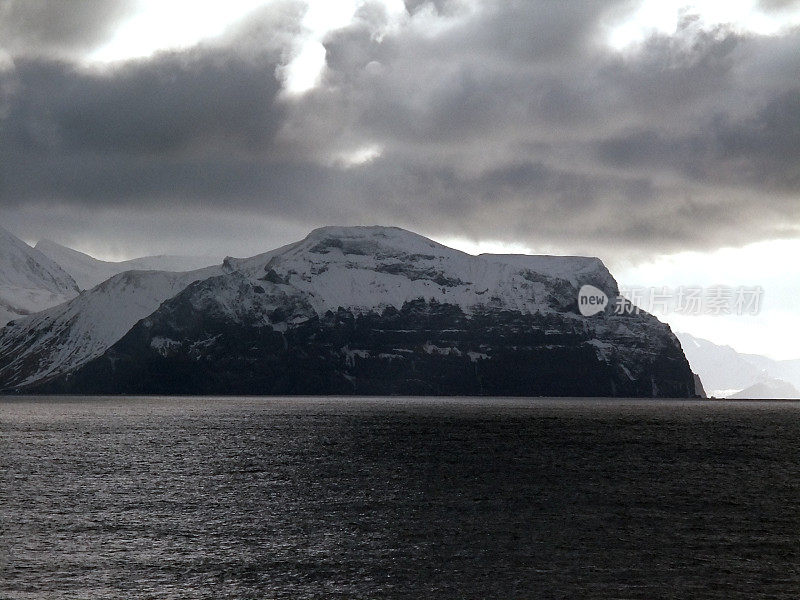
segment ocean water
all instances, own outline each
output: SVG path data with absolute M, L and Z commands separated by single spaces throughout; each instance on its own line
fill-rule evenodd
M 26 398 L 0 401 L 0 599 L 121 598 L 351 598 L 355 599 L 514 598 L 800 598 L 800 403 L 482 399 Z

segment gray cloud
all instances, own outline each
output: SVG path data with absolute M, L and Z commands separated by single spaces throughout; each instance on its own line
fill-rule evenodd
M 0 129 L 0 213 L 23 226 L 32 206 L 121 215 L 191 214 L 192 231 L 206 231 L 196 223 L 225 214 L 236 223 L 271 221 L 287 225 L 270 229 L 271 239 L 238 245 L 270 247 L 282 231 L 296 231 L 327 223 L 390 223 L 434 235 L 503 239 L 612 257 L 740 243 L 785 235 L 799 224 L 800 92 L 794 77 L 800 65 L 798 32 L 772 38 L 747 36 L 722 29 L 706 32 L 689 16 L 675 36 L 656 36 L 636 50 L 616 54 L 601 42 L 610 13 L 631 8 L 629 2 L 487 2 L 471 13 L 459 2 L 439 2 L 424 11 L 420 2 L 406 2 L 410 20 L 379 37 L 375 30 L 388 17 L 372 4 L 364 7 L 353 24 L 326 39 L 328 69 L 321 87 L 295 99 L 281 94 L 280 70 L 302 14 L 292 2 L 252 20 L 219 43 L 157 56 L 104 71 L 88 70 L 68 62 L 39 58 L 17 59 L 15 69 L 0 74 L 0 90 L 6 90 Z M 373 144 L 383 149 L 380 157 L 355 166 L 347 163 L 346 154 Z M 144 233 L 132 227 L 130 247 L 142 244 Z M 185 244 L 209 245 L 184 232 Z
M 62 63 L 18 62 L 15 75 L 19 86 L 31 92 L 23 102 L 14 106 L 20 113 L 11 113 L 7 121 L 23 126 L 12 133 L 21 147 L 42 152 L 53 151 L 167 156 L 201 146 L 230 141 L 245 153 L 264 147 L 274 135 L 281 119 L 274 100 L 281 87 L 274 73 L 275 62 L 267 57 L 264 62 L 244 60 L 233 54 L 196 51 L 177 54 L 164 54 L 151 61 L 131 64 L 108 72 L 80 71 Z M 33 124 L 47 128 L 44 136 Z
M 735 120 L 724 114 L 716 115 L 700 123 L 699 131 L 686 135 L 670 136 L 668 132 L 651 129 L 638 130 L 622 137 L 605 139 L 597 144 L 597 156 L 606 163 L 640 172 L 644 169 L 676 172 L 696 182 L 744 187 L 769 192 L 798 193 L 800 186 L 800 87 L 772 99 L 747 119 Z
M 800 1 L 796 0 L 759 0 L 758 4 L 761 9 L 768 11 L 780 11 L 790 9 L 797 9 L 800 5 Z
M 54 194 L 90 202 L 112 198 L 151 199 L 173 194 L 192 195 L 208 186 L 208 193 L 215 193 L 215 186 L 231 186 L 237 177 L 244 177 L 244 186 L 260 168 L 253 165 L 256 155 L 260 160 L 273 149 L 272 141 L 282 120 L 282 109 L 275 101 L 281 85 L 275 74 L 276 58 L 245 59 L 228 52 L 196 49 L 190 52 L 165 54 L 147 62 L 137 62 L 106 72 L 80 70 L 62 62 L 18 61 L 12 74 L 18 91 L 12 95 L 11 106 L 0 125 L 1 189 L 6 202 L 20 202 Z
M 91 48 L 106 39 L 115 24 L 132 10 L 134 4 L 132 0 L 63 0 L 56 2 L 48 0 L 3 0 L 0 4 L 0 48 L 11 54 L 68 55 Z
M 453 9 L 457 8 L 460 3 L 456 0 L 405 0 L 404 2 L 407 12 L 412 14 L 421 9 L 432 7 L 437 13 L 441 14 Z

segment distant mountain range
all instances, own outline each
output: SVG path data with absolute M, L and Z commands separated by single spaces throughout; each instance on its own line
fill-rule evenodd
M 48 240 L 42 240 L 33 248 L 0 226 L 0 327 L 12 320 L 55 306 L 73 298 L 83 290 L 88 290 L 117 274 L 132 270 L 155 270 L 173 272 L 180 272 L 197 269 L 209 265 L 218 264 L 222 261 L 211 257 L 153 256 L 118 262 L 103 261 Z
M 173 272 L 185 272 L 220 263 L 222 258 L 164 255 L 143 257 L 119 262 L 112 262 L 99 260 L 89 255 L 58 244 L 49 240 L 40 240 L 34 248 L 50 258 L 72 276 L 80 289 L 87 290 L 120 273 L 133 270 L 153 270 Z
M 740 353 L 729 346 L 721 345 L 678 331 L 677 336 L 693 370 L 698 373 L 709 396 L 739 398 L 800 398 L 800 360 L 790 360 L 778 361 L 760 355 Z
M 0 330 L 0 391 L 19 392 L 187 394 L 365 394 L 611 396 L 692 397 L 696 381 L 678 342 L 668 327 L 649 314 L 616 314 L 611 307 L 621 300 L 616 282 L 599 259 L 583 257 L 468 255 L 402 229 L 387 227 L 324 227 L 295 243 L 248 259 L 226 258 L 222 264 L 192 271 L 141 270 L 118 273 L 77 295 L 77 287 L 86 287 L 122 265 L 102 262 L 47 241 L 27 250 L 63 261 L 65 293 L 76 297 L 42 312 L 17 320 Z M 609 295 L 608 307 L 588 318 L 578 311 L 578 289 L 591 284 Z M 148 266 L 177 266 L 174 257 L 155 257 L 136 264 Z

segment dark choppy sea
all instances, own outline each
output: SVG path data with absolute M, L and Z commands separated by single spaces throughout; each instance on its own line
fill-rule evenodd
M 116 598 L 377 598 L 542 598 L 800 598 L 800 404 L 516 399 L 402 399 L 30 398 L 0 402 L 0 599 Z

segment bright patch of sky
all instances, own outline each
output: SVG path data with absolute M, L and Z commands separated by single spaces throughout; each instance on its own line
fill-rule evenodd
M 746 314 L 682 314 L 653 310 L 653 314 L 667 322 L 677 331 L 684 331 L 719 344 L 726 344 L 741 352 L 761 354 L 778 359 L 800 358 L 797 342 L 800 337 L 800 317 L 797 313 L 800 275 L 800 263 L 793 258 L 800 255 L 800 240 L 780 240 L 752 244 L 741 248 L 724 248 L 708 253 L 687 252 L 663 256 L 647 263 L 612 266 L 612 271 L 622 288 L 665 288 L 673 295 L 679 287 L 699 287 L 705 290 L 719 285 L 734 288 L 762 288 L 760 309 L 756 315 Z
M 697 17 L 699 27 L 706 29 L 712 29 L 720 25 L 725 25 L 739 32 L 761 35 L 775 35 L 800 24 L 800 8 L 777 10 L 768 13 L 760 9 L 756 0 L 727 0 L 723 2 L 716 0 L 696 0 L 690 3 L 683 0 L 644 0 L 633 12 L 621 16 L 617 15 L 608 25 L 608 43 L 614 48 L 621 50 L 641 43 L 654 34 L 669 35 L 675 34 L 682 19 L 689 16 Z
M 342 28 L 351 23 L 359 8 L 365 4 L 364 0 L 331 0 L 315 1 L 308 2 L 308 9 L 303 20 L 304 35 L 296 41 L 297 47 L 294 57 L 283 70 L 286 91 L 290 94 L 301 94 L 317 86 L 325 68 L 325 50 L 323 44 L 324 38 L 328 33 Z M 405 4 L 400 0 L 380 0 L 388 18 L 387 28 L 393 27 L 406 16 Z M 384 32 L 376 31 L 374 35 L 378 37 Z
M 334 162 L 343 167 L 347 168 L 365 164 L 379 157 L 382 152 L 382 146 L 375 144 L 361 147 L 351 151 L 342 153 L 335 157 Z
M 286 66 L 283 71 L 285 90 L 291 94 L 300 94 L 314 88 L 317 84 L 324 70 L 325 64 L 325 51 L 322 41 L 327 33 L 343 27 L 351 22 L 360 3 L 356 0 L 329 0 L 322 2 L 310 2 L 302 23 L 304 31 L 302 38 L 296 41 L 297 45 L 293 59 Z
M 219 36 L 253 10 L 270 3 L 266 0 L 227 0 L 219 2 L 188 0 L 139 0 L 135 11 L 119 25 L 116 31 L 107 42 L 93 51 L 87 58 L 92 61 L 105 63 L 147 57 L 161 50 L 175 50 L 192 46 L 203 40 Z
M 493 254 L 532 254 L 541 252 L 534 252 L 530 247 L 520 244 L 495 240 L 473 240 L 466 238 L 445 238 L 437 240 L 449 247 L 474 255 L 486 253 Z
M 208 39 L 218 37 L 259 8 L 272 4 L 273 0 L 226 0 L 222 2 L 198 2 L 194 0 L 139 0 L 137 8 L 129 18 L 122 22 L 110 40 L 90 53 L 86 58 L 92 62 L 107 63 L 147 57 L 159 51 L 186 48 Z M 347 26 L 353 19 L 358 9 L 364 4 L 365 0 L 309 0 L 302 24 L 302 33 L 294 42 L 295 47 L 289 50 L 290 60 L 281 70 L 286 92 L 290 94 L 300 94 L 316 87 L 325 68 L 325 52 L 323 41 L 327 34 Z M 389 19 L 388 28 L 407 15 L 402 0 L 381 0 Z

